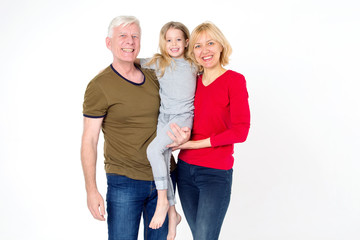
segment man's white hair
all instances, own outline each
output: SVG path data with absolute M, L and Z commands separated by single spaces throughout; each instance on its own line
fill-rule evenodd
M 110 37 L 111 38 L 113 34 L 113 28 L 117 27 L 121 25 L 125 26 L 124 27 L 130 24 L 135 24 L 139 27 L 140 31 L 140 35 L 141 33 L 141 29 L 139 21 L 136 17 L 132 16 L 117 16 L 119 17 L 115 17 L 110 23 L 108 29 L 108 37 Z

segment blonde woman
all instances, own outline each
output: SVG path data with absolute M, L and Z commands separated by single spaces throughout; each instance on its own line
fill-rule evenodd
M 245 79 L 243 75 L 234 71 L 225 69 L 224 66 L 228 64 L 232 48 L 222 33 L 213 23 L 205 22 L 194 29 L 190 37 L 189 52 L 191 57 L 199 67 L 201 73 L 198 77 L 194 105 L 194 119 L 191 140 L 181 145 L 171 144 L 174 149 L 182 149 L 179 154 L 178 167 L 178 186 L 180 199 L 185 216 L 195 240 L 213 240 L 218 239 L 223 221 L 229 205 L 232 182 L 232 169 L 234 161 L 233 152 L 235 143 L 245 142 L 248 134 L 250 123 L 250 114 L 248 102 L 248 96 Z M 174 140 L 183 133 L 179 127 L 175 125 L 172 128 L 174 135 L 169 134 Z

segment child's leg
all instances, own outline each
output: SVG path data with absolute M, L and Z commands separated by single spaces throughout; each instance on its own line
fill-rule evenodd
M 173 183 L 170 176 L 170 160 L 172 152 L 171 149 L 166 149 L 163 153 L 163 157 L 166 162 L 167 168 L 167 173 L 168 171 L 166 182 L 167 180 L 167 184 L 164 185 L 168 186 L 168 189 L 157 190 L 158 196 L 157 204 L 155 212 L 149 226 L 151 228 L 156 229 L 160 228 L 165 220 L 166 216 L 166 215 L 171 208 L 173 212 L 174 211 L 175 197 Z M 175 235 L 176 231 L 176 226 L 178 223 L 174 224 L 171 224 L 173 227 L 174 225 L 173 230 L 174 234 L 172 235 Z M 173 214 L 172 215 L 172 220 L 174 220 L 174 216 L 177 216 Z M 169 216 L 169 226 L 170 226 L 170 214 Z
M 177 226 L 180 222 L 181 221 L 181 217 L 178 213 L 175 208 L 175 205 L 171 205 L 173 206 L 170 206 L 168 212 L 169 222 L 168 231 L 167 240 L 174 240 L 176 235 L 176 228 Z
M 148 157 L 151 165 L 157 190 L 158 190 L 158 199 L 156 209 L 153 217 L 150 223 L 149 228 L 158 229 L 163 225 L 170 206 L 175 205 L 175 197 L 173 185 L 170 176 L 170 165 L 171 149 L 165 147 L 169 144 L 173 142 L 167 134 L 168 131 L 171 131 L 168 116 L 159 114 L 157 134 L 156 138 L 151 142 L 147 150 Z M 170 235 L 168 235 L 171 239 L 175 238 L 176 232 L 176 227 L 181 219 L 180 215 L 176 211 L 174 206 L 171 211 L 172 219 L 171 221 L 169 215 L 169 227 L 172 227 L 172 230 L 169 230 Z M 171 122 L 177 123 L 181 126 L 192 126 L 192 114 L 190 117 L 186 116 L 182 119 L 172 119 Z M 168 119 L 161 118 L 165 116 Z
M 158 196 L 156 208 L 155 212 L 151 221 L 149 227 L 153 229 L 157 229 L 161 227 L 162 226 L 164 222 L 169 209 L 169 202 L 167 198 L 167 189 L 162 189 L 164 190 L 157 190 Z
M 156 138 L 152 141 L 148 147 L 147 151 L 147 155 L 151 165 L 158 194 L 157 206 L 154 214 L 149 225 L 150 228 L 157 229 L 161 227 L 164 222 L 170 205 L 168 197 L 168 189 L 173 187 L 169 183 L 169 179 L 170 175 L 169 168 L 169 163 L 171 154 L 171 150 L 165 147 L 172 142 L 167 133 L 170 129 L 167 120 L 163 118 L 165 115 L 160 114 L 158 124 L 157 134 Z
M 169 174 L 168 183 L 169 188 L 167 192 L 167 196 L 169 203 L 170 206 L 168 212 L 168 220 L 169 218 L 168 225 L 168 231 L 167 240 L 174 240 L 176 235 L 176 229 L 181 220 L 181 217 L 176 210 L 175 205 L 176 201 L 175 200 L 175 196 L 176 178 L 173 179 Z M 172 152 L 169 148 L 164 154 L 165 159 L 169 159 L 169 163 L 168 167 L 170 172 L 170 160 Z M 176 173 L 175 176 L 177 175 Z

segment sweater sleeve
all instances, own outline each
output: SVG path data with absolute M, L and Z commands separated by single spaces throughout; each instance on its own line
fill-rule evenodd
M 155 66 L 153 65 L 148 66 L 150 65 L 146 65 L 150 62 L 151 58 L 142 58 L 138 59 L 140 60 L 140 65 L 142 68 L 151 69 L 155 69 Z
M 250 113 L 248 99 L 248 94 L 246 86 L 246 81 L 243 75 L 239 74 L 239 76 L 230 80 L 229 82 L 228 91 L 229 96 L 230 122 L 229 127 L 224 131 L 210 137 L 211 146 L 214 147 L 242 142 L 244 142 L 247 138 L 250 126 Z

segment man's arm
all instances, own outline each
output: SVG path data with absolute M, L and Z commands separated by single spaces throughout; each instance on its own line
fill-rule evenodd
M 87 193 L 87 204 L 90 211 L 94 218 L 103 221 L 106 219 L 104 218 L 105 212 L 104 201 L 101 195 L 98 191 L 96 181 L 96 172 L 97 150 L 97 146 L 103 118 L 90 118 L 84 117 L 84 126 L 82 139 L 81 152 L 81 159 L 84 176 L 85 180 L 85 184 Z

